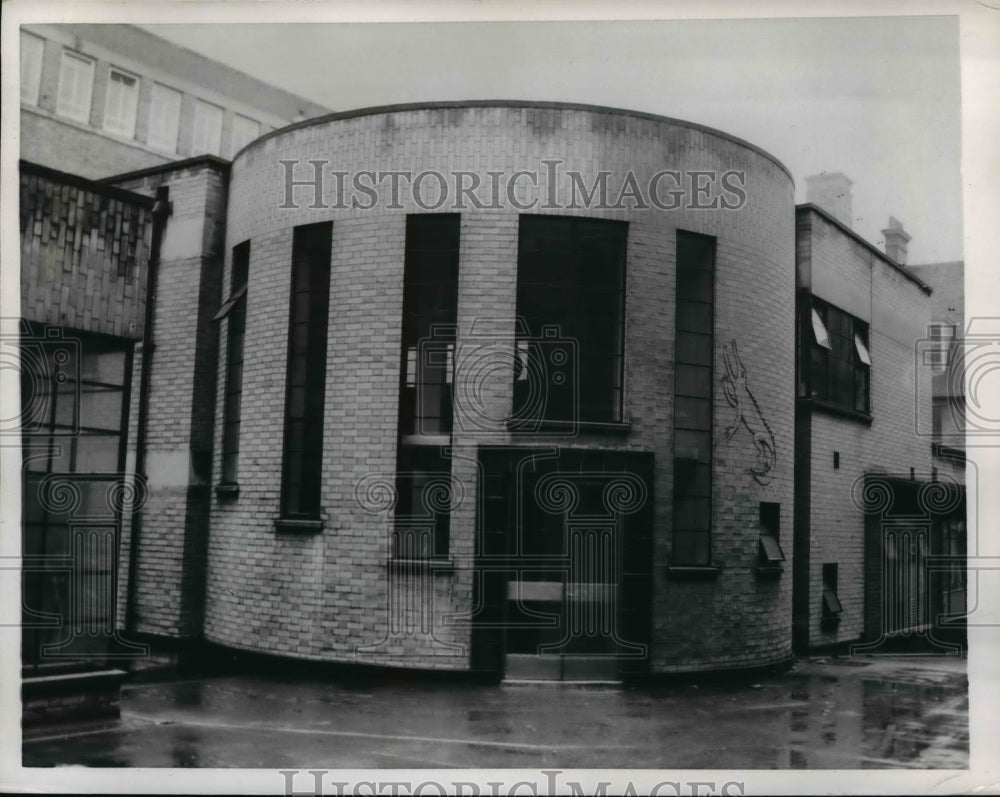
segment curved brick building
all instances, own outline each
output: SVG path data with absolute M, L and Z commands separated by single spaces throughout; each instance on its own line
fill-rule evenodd
M 681 121 L 614 109 L 549 103 L 487 102 L 400 106 L 329 115 L 271 133 L 240 151 L 231 167 L 222 291 L 217 400 L 203 636 L 226 646 L 310 659 L 566 679 L 768 664 L 791 655 L 791 540 L 793 485 L 795 265 L 792 179 L 775 158 L 729 135 Z

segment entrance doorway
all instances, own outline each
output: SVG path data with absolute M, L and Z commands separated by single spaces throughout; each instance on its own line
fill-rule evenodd
M 494 450 L 482 460 L 488 487 L 484 504 L 484 551 L 479 564 L 493 575 L 493 601 L 473 636 L 475 647 L 489 647 L 488 626 L 494 626 L 493 643 L 498 647 L 492 665 L 507 680 L 619 681 L 626 674 L 644 669 L 648 658 L 649 619 L 651 592 L 651 456 L 602 451 L 509 449 L 501 456 Z M 481 581 L 486 585 L 490 578 L 481 570 Z
M 965 605 L 965 554 L 966 534 L 964 488 L 954 481 L 917 481 L 872 474 L 865 483 L 875 485 L 866 494 L 889 497 L 872 506 L 866 513 L 865 550 L 865 643 L 854 648 L 855 652 L 875 651 L 892 640 L 921 640 L 944 651 L 957 652 L 964 640 L 963 616 Z

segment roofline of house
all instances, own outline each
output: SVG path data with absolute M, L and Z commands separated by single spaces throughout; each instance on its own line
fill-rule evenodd
M 897 271 L 920 288 L 925 293 L 930 295 L 933 289 L 904 266 L 898 263 L 842 222 L 834 217 L 827 211 L 815 204 L 809 202 L 796 205 L 796 213 L 805 212 L 814 212 L 818 215 L 874 254 L 886 264 Z
M 116 186 L 82 177 L 78 175 L 57 170 L 34 162 L 21 159 L 19 165 L 19 172 L 45 177 L 63 184 L 72 185 L 95 193 L 152 208 L 155 200 L 151 197 Z
M 110 176 L 100 180 L 101 183 L 114 183 L 187 168 L 203 165 L 212 167 L 218 170 L 228 172 L 232 163 L 218 156 L 205 154 L 187 158 Z
M 91 45 L 108 50 L 116 50 L 115 46 L 103 35 L 95 37 L 95 29 L 124 29 L 131 38 L 120 55 L 141 61 L 138 49 L 151 47 L 159 48 L 161 56 L 172 51 L 187 63 L 207 66 L 227 79 L 234 79 L 240 84 L 235 93 L 212 86 L 205 87 L 218 94 L 227 95 L 241 103 L 252 106 L 276 119 L 285 120 L 295 117 L 292 108 L 310 113 L 328 113 L 329 107 L 280 86 L 265 81 L 243 70 L 160 35 L 147 27 L 146 23 L 138 24 L 119 23 L 111 24 L 88 22 L 82 20 L 62 22 L 40 20 L 23 25 L 26 31 L 45 36 L 45 29 L 54 30 L 63 29 Z M 160 66 L 159 68 L 177 78 L 188 82 L 199 83 L 198 79 L 187 70 Z M 263 90 L 269 95 L 263 106 L 253 98 Z M 274 109 L 276 103 L 288 107 Z
M 266 140 L 292 131 L 326 123 L 376 115 L 421 110 L 456 109 L 483 107 L 494 108 L 498 107 L 580 111 L 602 114 L 629 116 L 661 123 L 667 123 L 710 134 L 737 144 L 753 151 L 771 161 L 783 171 L 794 184 L 794 179 L 788 168 L 773 155 L 760 147 L 723 131 L 693 122 L 651 113 L 607 106 L 568 102 L 495 99 L 487 100 L 436 101 L 383 105 L 330 113 L 291 124 L 271 131 L 256 139 L 234 154 L 234 160 L 246 150 Z

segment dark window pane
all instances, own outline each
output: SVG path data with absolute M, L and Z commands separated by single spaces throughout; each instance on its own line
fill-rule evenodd
M 709 334 L 713 331 L 713 319 L 712 304 L 704 302 L 686 301 L 678 304 L 676 321 L 677 329 Z
M 711 395 L 711 368 L 684 364 L 677 364 L 675 372 L 675 394 L 679 396 L 704 397 Z
M 675 495 L 681 495 L 699 497 L 711 497 L 711 467 L 707 464 L 694 459 L 675 458 L 674 485 Z
M 862 365 L 856 368 L 854 375 L 855 398 L 854 409 L 860 412 L 869 412 L 868 399 L 869 394 L 868 377 L 868 369 Z
M 838 359 L 832 363 L 832 391 L 831 400 L 840 406 L 853 407 L 854 400 L 853 389 L 853 368 L 850 362 Z
M 678 330 L 676 344 L 676 362 L 681 363 L 700 365 L 708 365 L 711 361 L 712 336 L 707 334 L 700 334 Z
M 695 398 L 679 395 L 675 398 L 675 426 L 679 429 L 686 429 L 710 431 L 712 419 L 711 414 L 711 403 L 709 399 Z
M 113 472 L 118 471 L 119 451 L 119 443 L 120 439 L 118 435 L 81 435 L 76 441 L 76 461 L 74 470 L 78 473 Z
M 812 395 L 821 400 L 826 400 L 828 395 L 827 363 L 828 359 L 827 350 L 817 346 L 813 346 L 811 351 L 810 368 L 810 385 Z
M 674 515 L 675 530 L 708 530 L 710 526 L 710 499 L 697 497 L 681 496 L 675 498 L 675 508 Z
M 292 282 L 293 288 L 289 317 L 289 355 L 286 388 L 286 410 L 282 491 L 283 513 L 287 516 L 317 517 L 320 508 L 321 466 L 326 371 L 327 335 L 329 304 L 332 222 L 296 227 L 293 234 Z
M 677 231 L 674 360 L 674 447 L 673 546 L 672 559 L 674 564 L 708 564 L 710 556 L 711 505 L 714 294 L 715 240 L 709 237 Z
M 520 218 L 518 268 L 517 313 L 531 335 L 541 336 L 545 327 L 558 328 L 556 337 L 542 345 L 541 371 L 529 370 L 527 380 L 511 374 L 515 381 L 515 416 L 555 420 L 611 421 L 620 419 L 621 366 L 623 351 L 623 316 L 622 299 L 627 225 L 619 222 L 524 215 Z M 560 373 L 544 358 L 565 340 L 575 341 L 566 373 Z M 530 400 L 544 394 L 544 401 Z
M 57 386 L 50 396 L 55 405 L 54 423 L 60 426 L 76 428 L 79 422 L 80 408 L 82 388 L 78 382 L 70 381 Z M 47 415 L 41 419 L 44 424 L 48 424 L 50 416 Z
M 671 559 L 672 564 L 681 566 L 686 565 L 709 565 L 710 545 L 710 534 L 706 531 L 687 531 L 675 530 L 672 536 L 673 544 Z
M 460 216 L 456 214 L 412 214 L 407 217 L 401 367 L 400 382 L 402 386 L 401 395 L 398 429 L 400 434 L 447 434 L 451 431 L 453 362 L 456 318 Z
M 79 403 L 80 401 L 79 426 L 86 428 L 97 428 L 118 431 L 122 425 L 122 409 L 123 393 L 120 387 L 109 387 L 84 383 L 80 387 Z
M 117 386 L 123 386 L 124 378 L 126 362 L 126 353 L 120 350 L 116 351 L 89 351 L 85 350 L 82 362 L 81 375 L 83 379 L 111 384 Z
M 697 301 L 707 303 L 713 302 L 714 294 L 714 285 L 713 274 L 709 271 L 684 269 L 678 271 L 677 280 L 677 291 L 678 299 Z
M 396 486 L 398 499 L 395 511 L 396 520 L 392 541 L 392 555 L 398 558 L 426 558 L 430 556 L 447 556 L 449 544 L 450 507 L 452 499 L 451 461 L 438 446 L 406 445 L 400 444 L 397 454 L 397 473 Z

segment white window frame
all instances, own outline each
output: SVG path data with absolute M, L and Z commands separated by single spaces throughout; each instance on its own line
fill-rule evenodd
M 61 58 L 56 110 L 59 115 L 87 125 L 90 120 L 94 78 L 96 63 L 94 59 L 70 50 L 63 50 Z
M 261 123 L 255 119 L 236 113 L 233 117 L 232 131 L 231 136 L 231 155 L 234 156 L 240 150 L 251 142 L 260 137 L 261 133 Z M 254 131 L 251 135 L 247 135 L 251 128 L 252 124 Z M 244 129 L 240 130 L 242 124 Z
M 130 139 L 135 136 L 140 86 L 140 77 L 136 75 L 116 67 L 110 67 L 108 75 L 108 79 L 103 126 L 104 130 L 113 134 Z M 115 81 L 116 76 L 133 81 L 132 87 L 127 86 L 124 81 Z M 113 104 L 117 104 L 118 108 L 113 108 Z M 119 89 L 114 89 L 113 86 L 119 86 Z M 130 93 L 131 97 L 127 96 L 126 92 Z
M 204 154 L 220 155 L 221 149 L 222 130 L 224 117 L 224 109 L 218 105 L 200 99 L 196 100 L 194 120 L 192 131 L 192 155 L 196 156 Z M 211 142 L 203 143 L 212 131 L 206 130 L 205 125 L 208 118 L 202 111 L 210 112 L 215 119 L 217 111 L 218 129 Z
M 20 101 L 32 105 L 37 105 L 39 100 L 42 68 L 44 57 L 45 40 L 28 32 L 20 31 Z
M 168 86 L 154 82 L 151 94 L 149 125 L 147 136 L 147 144 L 154 148 L 165 152 L 176 153 L 178 145 L 178 140 L 183 99 L 183 92 Z M 168 111 L 172 110 L 174 97 L 176 100 L 176 107 L 174 113 L 168 115 Z

